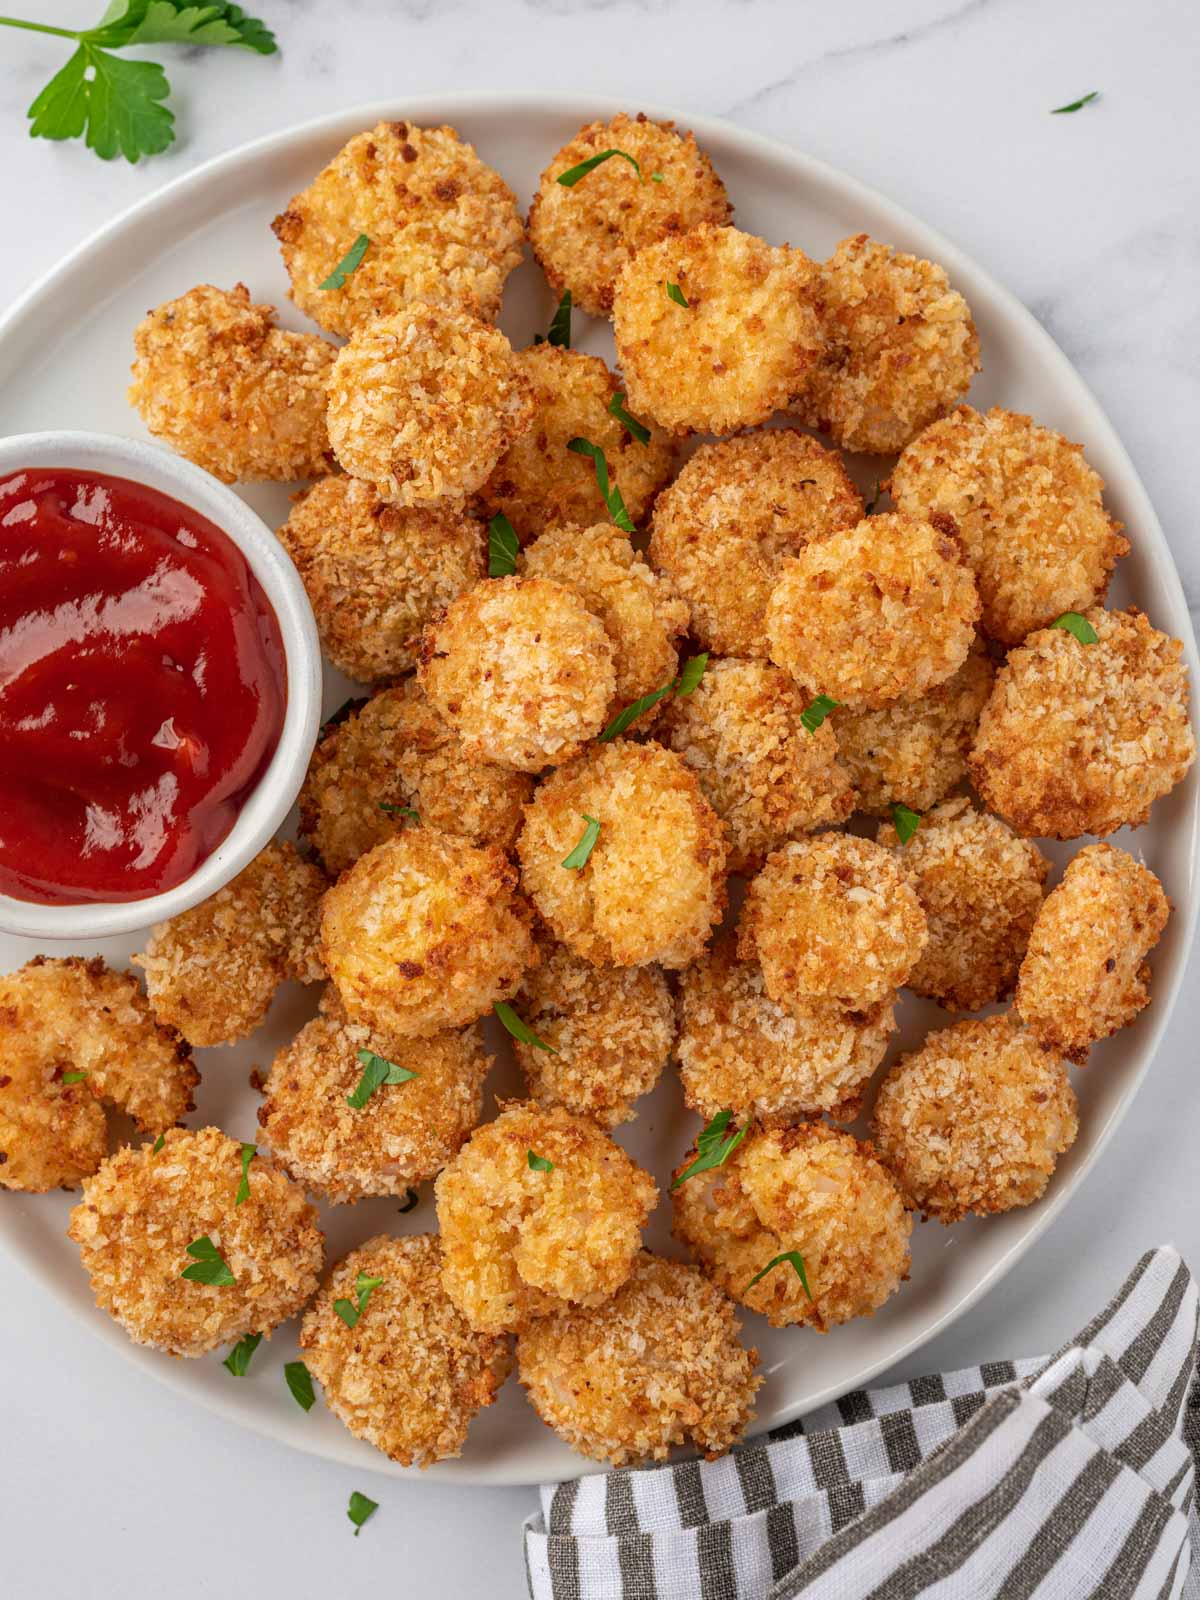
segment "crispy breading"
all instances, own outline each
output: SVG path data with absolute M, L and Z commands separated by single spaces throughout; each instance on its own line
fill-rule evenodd
M 224 482 L 317 477 L 331 469 L 332 459 L 326 423 L 327 383 L 338 351 L 319 336 L 277 329 L 273 306 L 252 303 L 246 285 L 239 283 L 230 291 L 202 284 L 150 311 L 134 333 L 135 358 L 128 397 L 151 433 Z
M 198 1131 L 168 1130 L 160 1147 L 123 1148 L 105 1161 L 96 1175 L 84 1181 L 83 1198 L 72 1211 L 68 1234 L 77 1244 L 98 1306 L 116 1318 L 134 1342 L 186 1357 L 199 1357 L 249 1333 L 265 1334 L 300 1311 L 316 1289 L 325 1245 L 315 1210 L 298 1187 L 265 1156 L 254 1156 L 247 1170 L 249 1197 L 235 1205 L 242 1172 L 242 1145 L 212 1126 Z M 193 1264 L 188 1246 L 207 1238 L 234 1277 L 234 1284 L 210 1284 L 182 1277 Z

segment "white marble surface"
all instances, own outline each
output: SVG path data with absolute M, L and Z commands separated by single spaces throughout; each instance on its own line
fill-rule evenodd
M 7 303 L 92 229 L 184 169 L 256 135 L 349 103 L 431 89 L 562 88 L 565 84 L 717 114 L 804 147 L 886 191 L 956 239 L 1033 307 L 1096 390 L 1146 479 L 1183 572 L 1194 614 L 1200 602 L 1200 560 L 1193 520 L 1200 357 L 1200 241 L 1195 174 L 1200 25 L 1191 0 L 1149 0 L 1135 10 L 1111 0 L 863 0 L 837 7 L 795 0 L 298 0 L 254 0 L 284 48 L 271 62 L 224 52 L 161 53 L 174 86 L 180 138 L 173 152 L 134 169 L 24 137 L 23 108 L 64 57 L 59 41 L 0 31 L 0 305 Z M 532 1494 L 389 1482 L 288 1453 L 151 1388 L 79 1326 L 48 1317 L 31 1284 L 0 1265 L 0 1523 L 6 1592 L 39 1600 L 82 1592 L 191 1600 L 248 1586 L 269 1595 L 329 1596 L 384 1582 L 394 1593 L 516 1598 L 524 1593 L 518 1525 Z M 1200 1171 L 1194 1151 L 1195 1046 L 1200 1000 L 1186 993 L 1152 1077 L 1102 1163 L 1046 1238 L 991 1296 L 911 1365 L 912 1370 L 1046 1348 L 1075 1328 L 1144 1247 L 1169 1237 L 1200 1265 Z M 11 0 L 19 14 L 70 26 L 91 22 L 102 0 Z M 382 1503 L 362 1539 L 352 1543 L 344 1505 L 355 1486 Z M 1048 109 L 1096 87 L 1103 99 L 1074 117 L 1050 118 Z

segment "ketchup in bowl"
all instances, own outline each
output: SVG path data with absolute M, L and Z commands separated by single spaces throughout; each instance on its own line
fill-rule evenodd
M 231 830 L 242 804 L 270 762 L 283 728 L 287 674 L 280 628 L 266 596 L 236 545 L 208 519 L 163 493 L 124 478 L 64 469 L 28 469 L 0 477 L 0 893 L 44 904 L 133 900 L 165 891 L 183 881 Z

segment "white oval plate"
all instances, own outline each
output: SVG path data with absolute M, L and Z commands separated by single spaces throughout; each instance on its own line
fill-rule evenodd
M 453 123 L 508 180 L 524 208 L 553 152 L 585 122 L 626 108 L 608 98 L 514 95 L 430 96 L 360 107 L 247 145 L 170 184 L 87 241 L 0 322 L 0 434 L 67 426 L 143 436 L 125 398 L 133 327 L 149 307 L 200 282 L 247 282 L 255 298 L 277 303 L 288 326 L 305 325 L 286 299 L 287 280 L 268 223 L 348 137 L 384 117 Z M 942 1330 L 1002 1277 L 1059 1212 L 1110 1138 L 1149 1067 L 1183 974 L 1197 906 L 1193 868 L 1199 785 L 1194 771 L 1131 842 L 1163 880 L 1176 908 L 1155 958 L 1155 1001 L 1135 1025 L 1096 1050 L 1086 1072 L 1075 1074 L 1082 1104 L 1081 1133 L 1041 1204 L 991 1221 L 916 1228 L 912 1279 L 880 1313 L 822 1337 L 808 1330 L 774 1330 L 747 1314 L 746 1335 L 759 1346 L 765 1375 L 756 1428 L 779 1424 L 868 1380 Z M 970 304 L 981 336 L 984 369 L 969 398 L 1025 411 L 1081 442 L 1108 485 L 1108 503 L 1133 540 L 1110 596 L 1114 604 L 1139 603 L 1158 626 L 1185 640 L 1194 678 L 1197 653 L 1176 569 L 1147 495 L 1115 433 L 1080 378 L 1027 310 L 949 242 L 883 197 L 812 158 L 718 121 L 678 116 L 694 129 L 729 187 L 739 226 L 824 257 L 842 236 L 860 231 L 941 262 Z M 254 1429 L 324 1457 L 401 1476 L 402 1470 L 350 1436 L 320 1404 L 306 1416 L 288 1396 L 280 1369 L 295 1354 L 293 1325 L 260 1347 L 247 1380 L 231 1379 L 219 1356 L 184 1362 L 133 1346 L 113 1321 L 96 1310 L 72 1245 L 63 1237 L 70 1197 L 20 1195 L 0 1192 L 0 1237 L 51 1298 L 88 1320 L 98 1335 L 171 1387 Z M 475 1420 L 463 1459 L 431 1468 L 431 1476 L 492 1483 L 546 1481 L 598 1469 L 571 1453 L 536 1419 L 512 1380 L 496 1405 Z M 203 1078 L 195 1122 L 213 1121 L 237 1138 L 255 1138 L 257 1097 L 246 1083 L 251 1065 L 263 1065 L 311 1012 L 316 997 L 298 990 L 280 995 L 265 1028 L 245 1045 L 198 1054 Z M 695 1133 L 671 1071 L 620 1139 L 663 1180 Z M 401 1219 L 393 1202 L 373 1202 L 325 1213 L 331 1255 L 381 1230 L 422 1230 L 436 1226 L 428 1185 L 415 1212 Z M 531 261 L 510 280 L 501 324 L 517 346 L 549 323 L 554 299 Z M 905 997 L 898 1047 L 951 1020 L 934 1006 Z M 287 489 L 255 485 L 245 496 L 274 526 L 286 516 Z M 576 343 L 610 356 L 608 327 L 577 315 Z M 140 944 L 137 936 L 77 948 L 121 963 Z M 37 952 L 29 941 L 0 938 L 0 969 L 11 969 Z M 653 1217 L 647 1242 L 670 1250 L 668 1205 Z M 346 698 L 346 681 L 327 671 L 326 713 Z M 880 466 L 865 460 L 853 464 L 863 488 L 870 486 Z

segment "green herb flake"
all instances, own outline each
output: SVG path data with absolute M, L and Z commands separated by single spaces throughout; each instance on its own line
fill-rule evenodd
M 360 233 L 346 253 L 331 272 L 317 287 L 322 291 L 339 290 L 344 287 L 348 277 L 354 273 L 361 264 L 371 243 L 369 236 Z
M 527 1164 L 530 1170 L 543 1173 L 553 1172 L 554 1166 L 552 1162 L 529 1149 L 527 1153 Z
M 558 175 L 555 181 L 564 187 L 572 188 L 597 167 L 611 159 L 617 157 L 629 163 L 636 171 L 640 181 L 643 181 L 639 162 L 625 151 L 615 148 L 609 148 L 570 168 Z
M 356 1303 L 346 1299 L 337 1299 L 334 1303 L 334 1311 L 348 1327 L 353 1329 L 366 1308 L 374 1289 L 383 1283 L 383 1278 L 374 1278 L 360 1271 L 357 1275 L 355 1285 Z
M 631 724 L 665 697 L 673 692 L 681 696 L 689 695 L 696 689 L 704 674 L 709 659 L 706 652 L 686 660 L 679 677 L 641 697 L 624 708 L 597 737 L 597 742 L 608 742 L 624 733 Z
M 550 325 L 546 341 L 549 345 L 561 348 L 571 348 L 571 338 L 572 292 L 568 288 L 563 294 Z
M 373 1094 L 382 1086 L 400 1084 L 420 1076 L 416 1072 L 391 1061 L 363 1047 L 357 1051 L 357 1057 L 364 1069 L 355 1090 L 346 1097 L 346 1102 L 354 1109 L 362 1109 Z
M 693 693 L 704 676 L 709 658 L 708 651 L 687 659 L 675 684 L 677 695 L 684 698 Z
M 509 519 L 501 513 L 497 513 L 489 522 L 488 576 L 494 579 L 516 574 L 516 560 L 519 550 L 519 542 Z
M 250 1195 L 250 1189 L 248 1175 L 249 1167 L 257 1152 L 257 1145 L 250 1143 L 242 1143 L 240 1157 L 241 1163 L 241 1178 L 235 1196 L 235 1208 L 241 1205 Z
M 411 807 L 383 802 L 379 802 L 378 808 L 387 815 L 398 816 L 418 824 L 420 819 L 417 811 Z
M 161 1150 L 165 1143 L 165 1135 L 160 1133 L 154 1142 L 151 1148 L 151 1155 L 157 1155 Z
M 1058 115 L 1075 113 L 1098 98 L 1100 91 L 1092 91 L 1074 101 L 1051 110 L 1050 114 Z
M 667 297 L 673 302 L 683 308 L 689 308 L 689 302 L 680 286 L 673 282 L 666 285 Z
M 1099 636 L 1092 624 L 1083 616 L 1075 612 L 1066 612 L 1049 625 L 1053 628 L 1061 629 L 1071 634 L 1082 644 L 1089 645 L 1097 643 Z
M 806 1294 L 811 1301 L 813 1297 L 808 1282 L 803 1259 L 799 1252 L 789 1251 L 777 1255 L 753 1277 L 742 1292 L 745 1293 L 778 1266 L 786 1262 L 791 1264 L 798 1276 Z
M 297 1360 L 286 1363 L 283 1370 L 288 1389 L 299 1406 L 306 1412 L 310 1411 L 315 1403 L 315 1396 L 312 1377 L 304 1361 Z
M 541 1040 L 507 1002 L 495 1002 L 494 1013 L 505 1029 L 512 1037 L 520 1042 L 555 1055 L 559 1054 L 558 1050 Z
M 577 436 L 568 441 L 567 448 L 572 452 L 590 457 L 593 461 L 597 483 L 613 522 L 624 531 L 631 534 L 636 531 L 627 511 L 618 486 L 610 481 L 608 466 L 603 450 L 585 438 Z
M 62 1074 L 61 1083 L 64 1085 L 74 1085 L 86 1080 L 89 1075 L 87 1071 L 78 1070 L 69 1072 Z
M 891 808 L 895 830 L 901 845 L 907 845 L 919 829 L 921 821 L 921 814 L 895 801 Z
M 607 409 L 608 413 L 623 426 L 632 437 L 645 446 L 650 440 L 651 431 L 623 407 L 626 396 L 624 391 L 616 391 L 610 400 Z
M 654 172 L 650 174 L 650 181 L 657 183 L 662 183 L 664 180 L 664 174 L 660 172 Z
M 745 1136 L 748 1129 L 748 1124 L 729 1135 L 727 1131 L 733 1116 L 732 1110 L 723 1110 L 715 1115 L 699 1135 L 697 1141 L 697 1158 L 675 1177 L 671 1185 L 672 1192 L 690 1178 L 722 1165 Z
M 355 1538 L 359 1535 L 363 1526 L 378 1509 L 378 1503 L 355 1490 L 350 1496 L 347 1515 L 355 1527 Z
M 263 1337 L 261 1333 L 247 1334 L 236 1344 L 222 1363 L 233 1376 L 240 1378 L 246 1375 L 252 1357 Z
M 205 1234 L 186 1246 L 186 1252 L 192 1259 L 192 1264 L 184 1268 L 181 1274 L 183 1279 L 211 1286 L 230 1286 L 236 1282 L 234 1275 L 209 1236 Z
M 817 695 L 801 714 L 801 723 L 810 734 L 815 734 L 832 710 L 840 703 L 827 695 Z
M 579 840 L 561 864 L 563 868 L 578 870 L 585 866 L 599 837 L 601 826 L 599 820 L 586 814 L 581 814 L 585 822 L 585 828 Z
M 419 1203 L 419 1195 L 415 1188 L 409 1187 L 406 1192 L 405 1202 L 397 1208 L 400 1215 L 411 1213 Z

